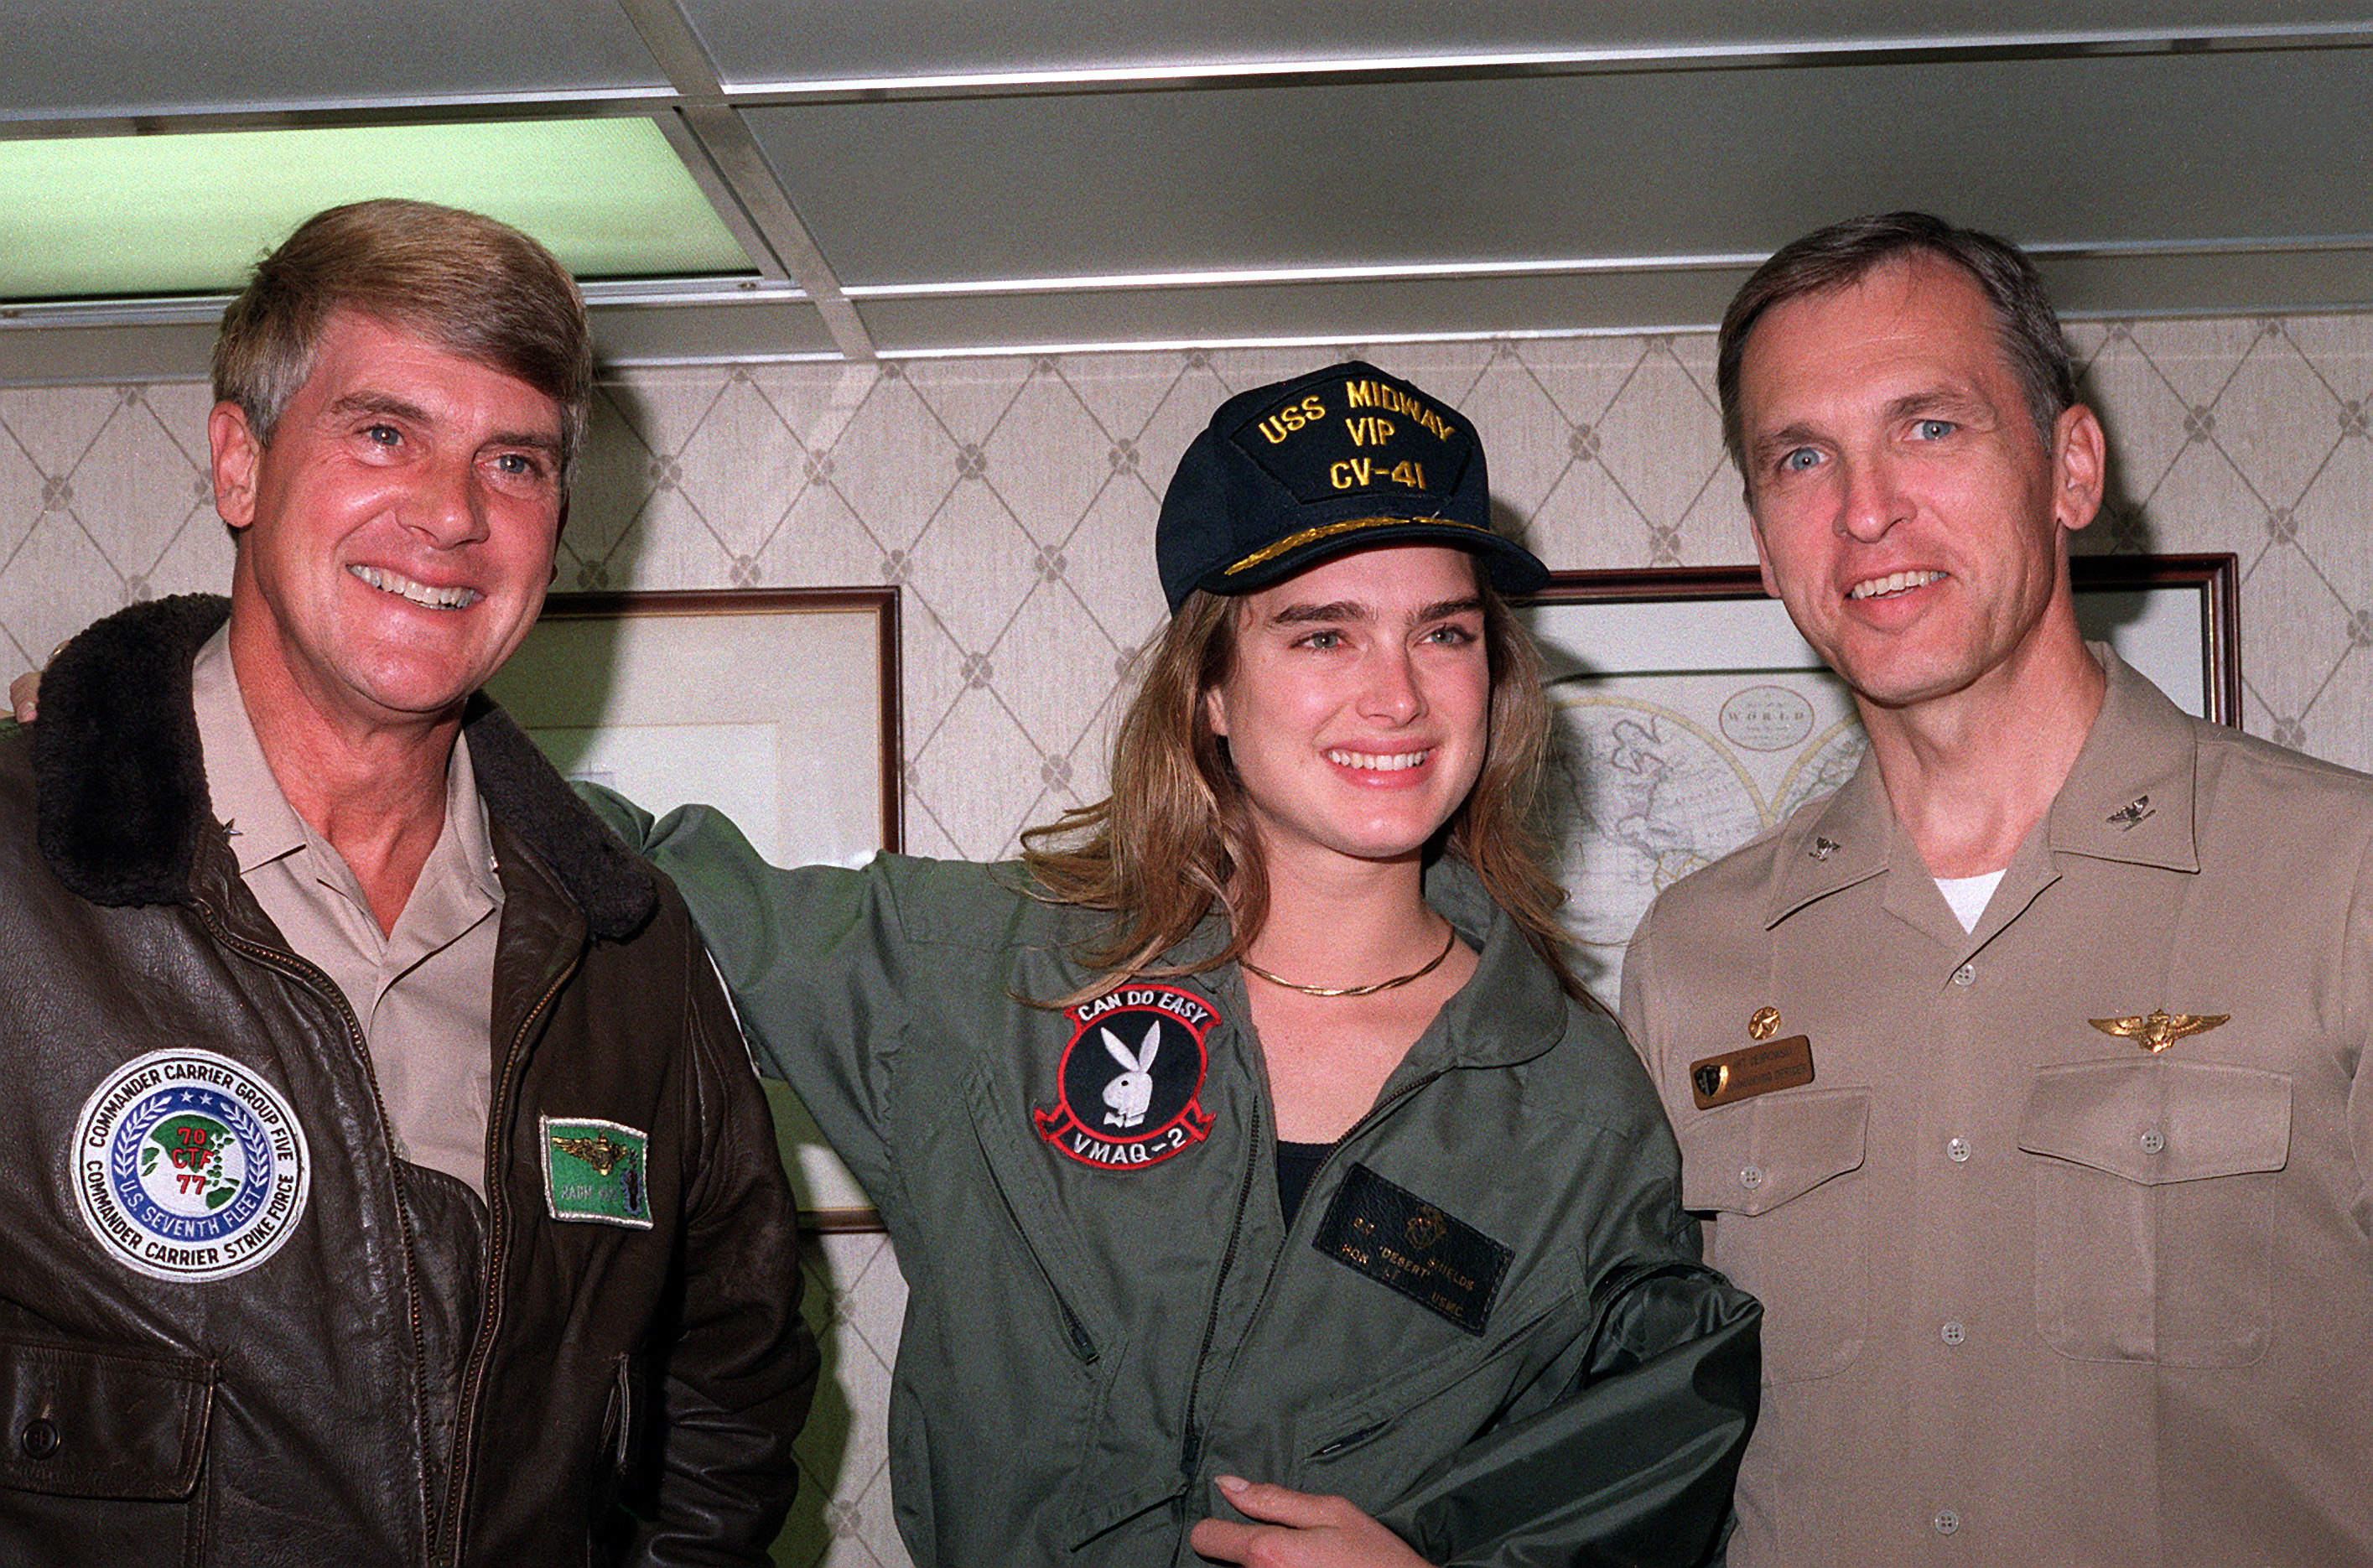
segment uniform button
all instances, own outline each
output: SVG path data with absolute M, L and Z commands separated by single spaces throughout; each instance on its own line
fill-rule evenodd
M 20 1435 L 20 1445 L 26 1457 L 37 1460 L 46 1459 L 54 1454 L 60 1445 L 61 1439 L 55 1425 L 47 1418 L 36 1418 L 26 1424 Z
M 1764 1179 L 1764 1173 L 1757 1165 L 1748 1165 L 1741 1170 L 1739 1177 L 1742 1187 L 1750 1190 L 1759 1188 Z
M 1954 972 L 1952 978 L 1956 985 L 1966 987 L 1973 983 L 1975 977 L 1974 965 L 1966 963 Z
M 1943 1342 L 1948 1345 L 1958 1346 L 1964 1342 L 1966 1336 L 1965 1326 L 1959 1321 L 1947 1321 L 1942 1325 L 1940 1332 Z
M 2154 1129 L 2144 1132 L 2139 1140 L 2140 1147 L 2145 1153 L 2155 1155 L 2160 1153 L 2164 1150 L 2165 1142 L 2163 1136 L 2158 1130 Z
M 1946 1149 L 1948 1158 L 1957 1163 L 1966 1163 L 1970 1156 L 1970 1146 L 1967 1140 L 1958 1137 L 1948 1140 Z
M 1957 1513 L 1947 1508 L 1936 1512 L 1932 1520 L 1933 1526 L 1937 1534 L 1946 1536 L 1956 1533 L 1961 1525 Z

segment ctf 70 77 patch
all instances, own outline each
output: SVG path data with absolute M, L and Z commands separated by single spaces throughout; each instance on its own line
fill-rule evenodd
M 1031 1111 L 1039 1137 L 1081 1164 L 1109 1169 L 1134 1169 L 1165 1162 L 1207 1136 L 1214 1118 L 1198 1104 L 1207 1068 L 1205 1039 L 1218 1017 L 1207 1000 L 1181 989 L 1134 982 L 1064 1010 L 1073 1028 L 1058 1066 L 1057 1105 Z
M 216 1053 L 192 1047 L 152 1051 L 122 1065 L 91 1093 L 74 1125 L 71 1161 L 79 1211 L 95 1239 L 120 1265 L 155 1279 L 193 1283 L 223 1280 L 258 1266 L 288 1240 L 306 1207 L 311 1172 L 308 1146 L 292 1108 L 279 1090 L 251 1067 Z

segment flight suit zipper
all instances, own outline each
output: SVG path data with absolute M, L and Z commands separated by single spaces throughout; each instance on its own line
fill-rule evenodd
M 1070 1352 L 1084 1366 L 1093 1366 L 1101 1360 L 1101 1352 L 1033 1244 L 1016 1208 L 1001 1182 L 996 1178 L 992 1164 L 988 1186 L 996 1192 L 1013 1229 L 1023 1254 L 1028 1257 L 1044 1282 L 1059 1316 Z
M 1248 1207 L 1265 1119 L 1265 1098 L 1255 1094 L 1250 1132 L 1254 1157 L 1246 1160 L 1228 1237 L 1214 1286 L 1201 1342 L 1195 1359 L 1182 1424 L 1181 1469 L 1190 1493 L 1198 1459 L 1201 1437 L 1196 1420 L 1204 1369 L 1216 1336 L 1226 1285 L 1241 1239 L 1244 1217 Z
M 1202 1342 L 1197 1357 L 1185 1415 L 1182 1464 L 1186 1506 L 1182 1508 L 1181 1535 L 1192 1527 L 1192 1502 L 1203 1435 L 1197 1422 L 1204 1371 L 1217 1333 L 1226 1283 L 1237 1249 L 1255 1174 L 1259 1165 L 1258 1146 L 1266 1099 L 1256 1097 L 1253 1127 L 1255 1157 L 1247 1161 L 1233 1221 L 1214 1290 Z M 1446 1074 L 1448 1067 L 1432 1070 L 1374 1106 L 1338 1138 L 1313 1173 L 1310 1187 L 1313 1191 L 1342 1149 L 1381 1121 L 1422 1089 Z M 1249 1341 L 1257 1328 L 1269 1304 L 1276 1270 L 1303 1226 L 1299 1220 L 1288 1231 L 1285 1244 L 1272 1258 L 1239 1343 Z

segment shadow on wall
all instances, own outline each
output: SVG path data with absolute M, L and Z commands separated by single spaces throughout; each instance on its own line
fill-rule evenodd
M 2134 496 L 2122 458 L 2125 443 L 2120 439 L 2118 424 L 2088 371 L 2079 379 L 2078 395 L 2099 417 L 2108 443 L 2102 504 L 2093 522 L 2072 540 L 2072 553 L 2086 555 L 2118 554 L 2148 555 L 2157 553 L 2159 532 Z

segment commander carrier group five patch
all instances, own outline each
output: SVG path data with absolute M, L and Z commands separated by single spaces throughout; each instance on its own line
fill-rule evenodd
M 123 1065 L 91 1094 L 76 1117 L 71 1156 L 78 1210 L 100 1246 L 126 1268 L 165 1281 L 207 1281 L 230 1277 L 261 1264 L 286 1242 L 304 1211 L 310 1188 L 310 1157 L 305 1139 L 287 1100 L 251 1068 L 210 1051 L 182 1048 L 150 1052 Z

